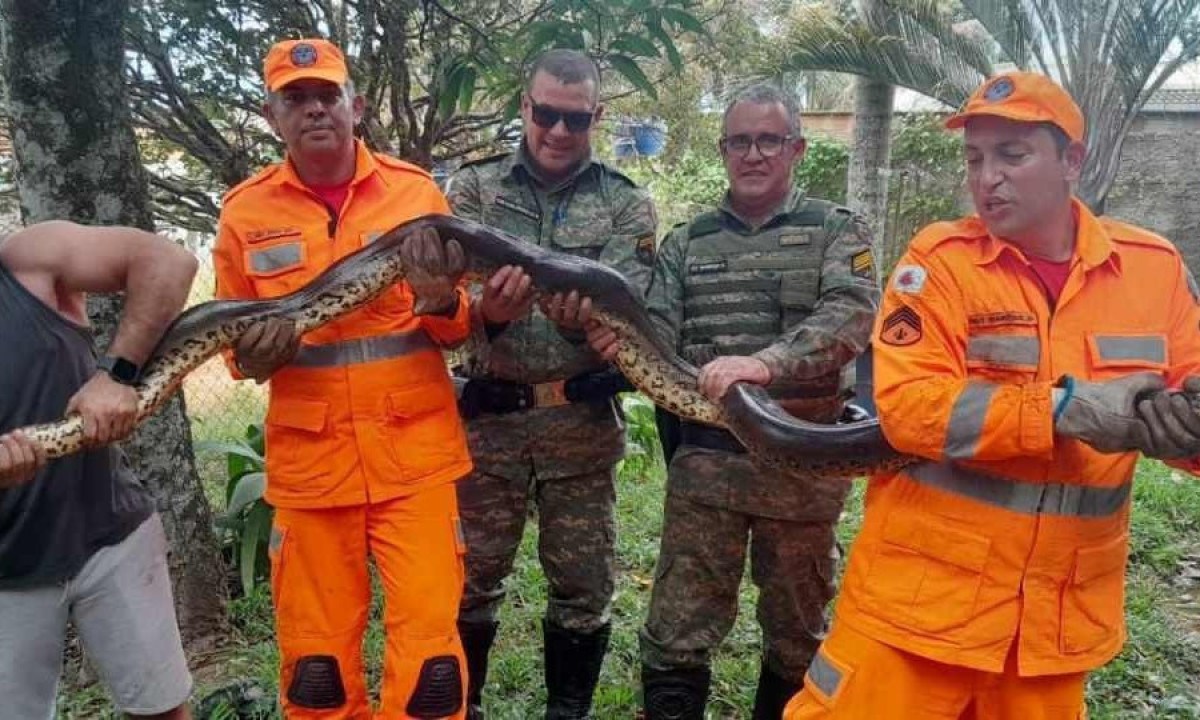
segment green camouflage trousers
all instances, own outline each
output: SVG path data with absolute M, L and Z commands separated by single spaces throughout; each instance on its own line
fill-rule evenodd
M 563 628 L 590 634 L 608 622 L 615 575 L 614 469 L 608 468 L 602 471 L 578 476 L 541 481 L 534 478 L 523 482 L 477 472 L 458 482 L 459 510 L 467 545 L 465 586 L 459 617 L 463 622 L 494 622 L 504 597 L 504 581 L 511 574 L 531 502 L 536 506 L 539 558 L 548 583 L 547 620 Z
M 710 665 L 712 652 L 728 634 L 736 618 L 739 590 L 749 545 L 751 578 L 760 591 L 756 618 L 763 631 L 764 663 L 781 678 L 801 679 L 826 631 L 825 605 L 833 598 L 836 551 L 833 522 L 801 522 L 768 518 L 696 502 L 668 490 L 660 552 L 647 621 L 640 634 L 641 656 L 645 665 L 659 670 Z

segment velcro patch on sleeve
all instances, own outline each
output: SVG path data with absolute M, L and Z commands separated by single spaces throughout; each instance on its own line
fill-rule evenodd
M 923 335 L 922 322 L 920 316 L 908 306 L 901 306 L 888 315 L 883 322 L 880 338 L 884 343 L 895 346 L 906 346 L 911 345 L 919 341 Z
M 853 275 L 862 278 L 873 279 L 875 275 L 873 253 L 869 250 L 864 250 L 852 256 L 851 261 L 851 271 Z

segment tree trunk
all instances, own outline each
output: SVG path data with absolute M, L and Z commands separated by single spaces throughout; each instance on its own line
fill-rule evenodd
M 855 105 L 853 138 L 847 178 L 847 205 L 865 216 L 874 236 L 878 258 L 884 239 L 888 194 L 888 170 L 890 163 L 890 141 L 894 87 L 858 76 L 855 80 Z
M 87 224 L 125 224 L 153 230 L 149 191 L 132 130 L 128 101 L 123 84 L 125 0 L 0 0 L 0 30 L 22 215 L 25 223 L 64 218 Z M 148 419 L 125 446 L 136 473 L 155 496 L 170 542 L 170 563 L 180 624 L 189 652 L 200 652 L 225 635 L 225 582 L 208 506 L 195 467 L 191 433 L 181 394 L 177 394 L 157 415 Z M 120 317 L 120 297 L 90 297 L 88 309 L 103 349 Z

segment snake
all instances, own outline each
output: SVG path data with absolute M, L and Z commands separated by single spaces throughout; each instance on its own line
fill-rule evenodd
M 255 322 L 272 316 L 291 321 L 302 334 L 363 306 L 406 276 L 400 248 L 405 238 L 428 227 L 444 242 L 455 239 L 462 247 L 470 265 L 467 273 L 484 275 L 506 265 L 520 266 L 529 276 L 539 293 L 577 292 L 592 299 L 592 317 L 617 336 L 616 365 L 636 388 L 658 405 L 684 419 L 728 430 L 752 453 L 768 464 L 811 475 L 853 477 L 899 468 L 917 459 L 894 450 L 887 442 L 876 419 L 834 424 L 810 422 L 787 413 L 762 386 L 735 382 L 718 404 L 710 400 L 698 389 L 698 369 L 676 354 L 657 333 L 640 295 L 621 273 L 599 262 L 535 245 L 495 228 L 455 216 L 429 213 L 399 224 L 369 244 L 337 261 L 307 284 L 286 295 L 268 299 L 214 300 L 191 306 L 171 323 L 150 355 L 136 383 L 138 424 L 162 406 L 190 373 L 213 356 L 232 347 Z M 58 420 L 20 428 L 31 439 L 41 445 L 49 459 L 85 449 L 82 417 L 74 414 Z

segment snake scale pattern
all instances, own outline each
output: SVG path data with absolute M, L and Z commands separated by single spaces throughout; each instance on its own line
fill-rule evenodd
M 738 383 L 718 406 L 700 394 L 696 369 L 659 341 L 638 294 L 619 273 L 597 262 L 541 248 L 484 225 L 447 215 L 425 215 L 399 225 L 372 243 L 337 262 L 302 289 L 270 300 L 213 301 L 197 305 L 182 313 L 164 334 L 145 366 L 138 385 L 139 422 L 157 410 L 179 386 L 185 376 L 214 355 L 233 346 L 254 321 L 269 315 L 293 320 L 304 333 L 360 307 L 405 276 L 398 247 L 409 232 L 432 227 L 444 241 L 452 238 L 461 243 L 469 259 L 471 272 L 484 274 L 505 265 L 519 265 L 530 275 L 537 290 L 546 293 L 575 290 L 592 298 L 596 318 L 613 329 L 619 341 L 616 364 L 634 385 L 657 404 L 686 419 L 729 429 L 747 448 L 767 462 L 801 474 L 850 477 L 902 466 L 916 459 L 898 453 L 887 444 L 876 420 L 834 425 L 810 423 L 786 413 L 762 388 Z M 54 458 L 83 449 L 82 420 L 76 415 L 22 429 Z

